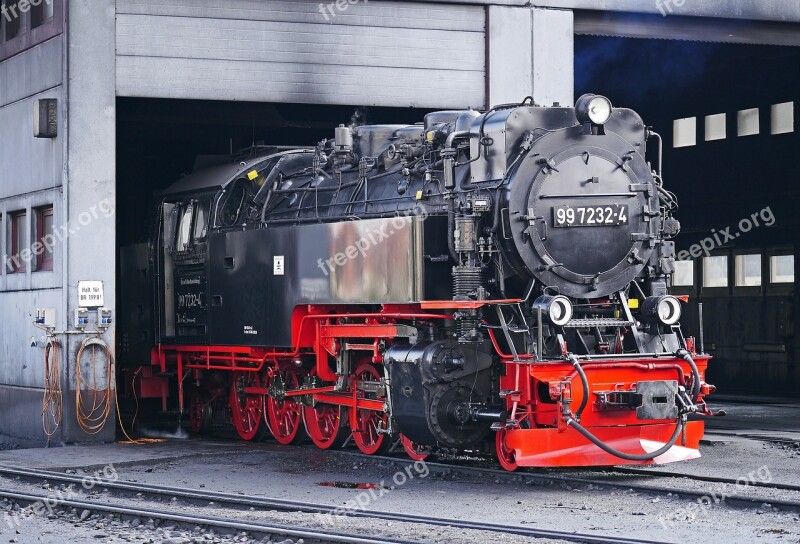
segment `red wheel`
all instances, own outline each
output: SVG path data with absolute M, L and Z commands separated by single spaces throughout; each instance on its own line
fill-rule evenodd
M 212 408 L 205 394 L 198 389 L 194 389 L 191 394 L 189 400 L 189 407 L 188 411 L 190 432 L 196 434 L 207 433 L 210 427 L 212 412 Z
M 339 449 L 349 437 L 347 422 L 347 412 L 345 408 L 329 404 L 320 403 L 313 407 L 303 406 L 303 419 L 307 433 L 315 445 L 322 449 Z
M 263 395 L 245 392 L 245 388 L 263 388 L 264 384 L 260 375 L 255 372 L 236 372 L 233 376 L 229 401 L 234 425 L 239 436 L 244 440 L 249 441 L 264 438 L 265 430 L 261 423 L 263 415 Z
M 267 395 L 265 399 L 267 415 L 270 429 L 275 439 L 280 443 L 286 445 L 298 443 L 303 438 L 303 433 L 299 432 L 302 426 L 302 404 L 290 397 L 283 399 L 276 399 Z M 286 370 L 277 372 L 273 380 L 282 380 L 284 390 L 290 390 L 299 389 L 299 380 L 297 374 Z
M 510 448 L 506 444 L 506 436 L 507 432 L 504 428 L 496 433 L 496 454 L 499 462 L 504 469 L 511 472 L 515 471 L 518 467 L 515 458 L 515 450 Z
M 410 458 L 415 461 L 424 461 L 430 454 L 420 452 L 419 446 L 418 446 L 405 436 L 406 435 L 400 435 L 402 445 L 405 451 Z
M 360 408 L 356 411 L 355 420 L 356 425 L 353 431 L 353 439 L 360 451 L 368 455 L 386 452 L 391 445 L 391 440 L 387 435 L 378 431 L 387 427 L 387 417 L 385 412 Z M 377 368 L 370 364 L 365 363 L 358 366 L 355 373 L 355 382 L 353 386 L 358 388 L 361 382 L 378 382 L 381 377 Z M 379 399 L 375 393 L 367 393 L 359 388 L 357 395 L 359 399 Z

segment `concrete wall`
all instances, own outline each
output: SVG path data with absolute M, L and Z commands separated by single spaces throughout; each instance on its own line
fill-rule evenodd
M 66 305 L 71 313 L 78 306 L 76 285 L 82 280 L 98 280 L 104 283 L 105 306 L 115 310 L 116 278 L 116 226 L 114 214 L 109 211 L 108 204 L 116 205 L 116 179 L 115 32 L 115 0 L 71 0 L 69 4 L 67 75 L 67 90 L 69 110 L 67 132 L 67 181 L 64 206 L 73 225 L 81 227 L 66 239 L 64 251 L 66 256 Z M 77 351 L 85 337 L 69 336 L 66 351 L 68 355 L 67 382 L 70 387 L 65 396 L 64 436 L 67 441 L 110 440 L 115 439 L 115 407 L 111 407 L 111 416 L 101 432 L 91 435 L 86 433 L 77 425 L 74 411 L 75 363 Z M 101 336 L 109 346 L 114 346 L 114 326 Z M 103 355 L 97 355 L 98 382 L 103 379 Z M 83 372 L 91 372 L 91 359 L 87 356 Z
M 29 263 L 25 272 L 13 273 L 5 265 L 0 272 L 0 385 L 0 440 L 23 445 L 46 445 L 47 439 L 42 426 L 42 401 L 44 390 L 44 348 L 31 346 L 31 337 L 42 338 L 42 331 L 34 327 L 32 315 L 36 308 L 55 308 L 57 331 L 72 329 L 73 313 L 77 305 L 77 285 L 80 280 L 103 280 L 105 287 L 105 306 L 115 307 L 115 184 L 115 115 L 114 0 L 71 0 L 68 31 L 0 64 L 0 245 L 2 256 L 10 253 L 8 214 L 24 210 L 27 214 L 22 247 L 31 248 L 35 240 L 35 208 L 53 205 L 56 236 L 53 271 L 34 271 Z M 63 392 L 63 421 L 50 443 L 114 440 L 114 409 L 101 433 L 85 433 L 77 423 L 75 411 L 75 357 L 85 335 L 57 335 L 61 345 L 61 385 Z M 58 98 L 58 136 L 53 139 L 38 139 L 33 137 L 33 103 L 38 98 Z M 98 383 L 105 381 L 105 357 L 99 352 L 95 357 Z M 82 370 L 90 377 L 93 365 L 88 353 Z M 113 328 L 101 336 L 113 347 Z
M 569 106 L 573 105 L 574 83 L 573 67 L 574 59 L 574 20 L 572 11 L 543 9 L 524 7 L 487 6 L 488 30 L 487 35 L 488 63 L 486 75 L 489 105 L 518 102 L 530 94 L 536 103 L 549 106 L 556 102 Z
M 484 106 L 485 16 L 484 7 L 389 1 L 351 2 L 342 10 L 334 7 L 321 14 L 319 0 L 228 0 L 224 4 L 186 0 L 118 0 L 117 5 L 117 88 L 119 96 L 329 104 L 455 108 Z
M 59 127 L 63 131 L 66 120 L 64 73 L 65 59 L 65 39 L 62 34 L 0 64 L 0 210 L 0 259 L 10 253 L 8 214 L 25 210 L 27 219 L 23 236 L 28 247 L 34 231 L 34 208 L 53 205 L 55 225 L 64 221 L 63 194 L 65 139 L 63 132 L 55 139 L 38 139 L 33 137 L 33 103 L 40 98 L 57 98 Z M 40 333 L 32 325 L 31 311 L 38 307 L 63 309 L 62 273 L 64 269 L 64 248 L 55 248 L 53 271 L 33 271 L 29 262 L 25 272 L 11 274 L 7 266 L 0 265 L 0 315 L 3 325 L 0 330 L 0 435 L 17 444 L 44 444 L 46 440 L 41 421 L 41 408 L 44 380 L 43 350 L 30 348 L 30 337 Z M 62 310 L 57 316 L 62 324 L 65 316 Z M 60 433 L 55 439 L 61 441 Z

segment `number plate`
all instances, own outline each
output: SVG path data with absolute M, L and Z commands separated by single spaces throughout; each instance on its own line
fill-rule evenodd
M 627 225 L 629 222 L 628 205 L 615 204 L 609 205 L 581 206 L 569 206 L 567 205 L 553 208 L 553 223 L 554 227 L 587 227 L 616 226 Z

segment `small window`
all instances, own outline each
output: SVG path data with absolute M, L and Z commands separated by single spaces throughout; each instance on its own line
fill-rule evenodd
M 773 135 L 790 133 L 794 132 L 794 102 L 785 102 L 787 103 L 774 104 L 771 108 L 771 134 Z
M 3 0 L 0 10 L 2 14 L 2 23 L 5 31 L 4 36 L 5 41 L 9 41 L 15 38 L 19 35 L 21 22 L 21 13 L 18 6 L 18 0 Z
M 206 239 L 208 232 L 208 225 L 209 203 L 206 201 L 196 203 L 196 212 L 194 232 L 194 239 L 196 243 Z
M 738 136 L 758 135 L 760 133 L 759 114 L 759 108 L 742 110 L 737 113 Z
M 38 5 L 32 5 L 30 12 L 31 22 L 31 28 L 36 28 L 49 21 L 54 17 L 54 4 L 53 0 L 41 0 Z
M 673 286 L 678 287 L 690 287 L 694 285 L 694 261 L 690 260 L 679 260 L 675 262 L 675 272 L 673 278 Z
M 55 240 L 53 234 L 53 206 L 36 209 L 36 238 L 40 246 L 35 248 L 35 253 L 37 258 L 36 269 L 38 271 L 53 270 L 53 245 Z
M 10 213 L 9 244 L 9 254 L 7 263 L 8 273 L 21 273 L 26 271 L 26 262 L 23 258 L 22 252 L 25 247 L 25 226 L 27 214 L 24 212 Z
M 761 254 L 747 254 L 745 255 L 737 255 L 735 258 L 735 286 L 740 287 L 758 287 L 762 285 L 762 265 Z
M 193 204 L 188 204 L 185 209 L 179 223 L 175 248 L 176 252 L 181 252 L 189 250 L 190 248 L 192 230 L 192 226 Z
M 673 147 L 678 148 L 692 146 L 696 145 L 697 121 L 697 117 L 692 117 L 690 118 L 678 119 L 673 122 Z
M 774 284 L 787 283 L 794 283 L 794 255 L 776 255 L 770 257 L 770 282 Z
M 723 288 L 728 286 L 728 257 L 724 255 L 722 256 L 717 256 L 705 257 L 703 261 L 703 286 L 707 288 Z
M 725 113 L 720 114 L 705 116 L 705 141 L 711 141 L 726 139 L 726 129 L 727 117 Z

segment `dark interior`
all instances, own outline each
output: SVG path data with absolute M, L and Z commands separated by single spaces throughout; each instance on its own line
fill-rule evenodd
M 728 226 L 735 226 L 744 218 L 769 206 L 775 218 L 774 226 L 757 228 L 713 250 L 731 255 L 743 249 L 761 252 L 766 260 L 772 250 L 793 252 L 800 222 L 796 212 L 798 173 L 794 155 L 800 150 L 798 133 L 770 135 L 770 109 L 773 104 L 795 101 L 800 97 L 800 50 L 787 47 L 719 44 L 695 42 L 576 36 L 576 97 L 588 91 L 608 96 L 614 104 L 634 109 L 664 137 L 665 185 L 679 197 L 682 232 L 677 241 L 679 251 Z M 247 151 L 258 144 L 308 146 L 331 136 L 339 123 L 415 123 L 429 110 L 394 108 L 119 98 L 117 102 L 118 246 L 147 240 L 154 194 L 193 170 L 199 157 L 222 156 Z M 733 287 L 705 289 L 697 277 L 694 287 L 684 289 L 692 300 L 684 311 L 687 334 L 698 335 L 697 302 L 704 303 L 705 348 L 716 357 L 708 378 L 726 391 L 776 391 L 796 395 L 800 374 L 796 363 L 797 305 L 794 284 L 739 290 Z M 697 116 L 697 145 L 673 149 L 673 120 Z M 736 137 L 736 111 L 759 107 L 761 131 L 757 136 Z M 704 142 L 703 121 L 706 115 L 727 113 L 727 138 Z M 701 262 L 694 269 L 699 277 Z

